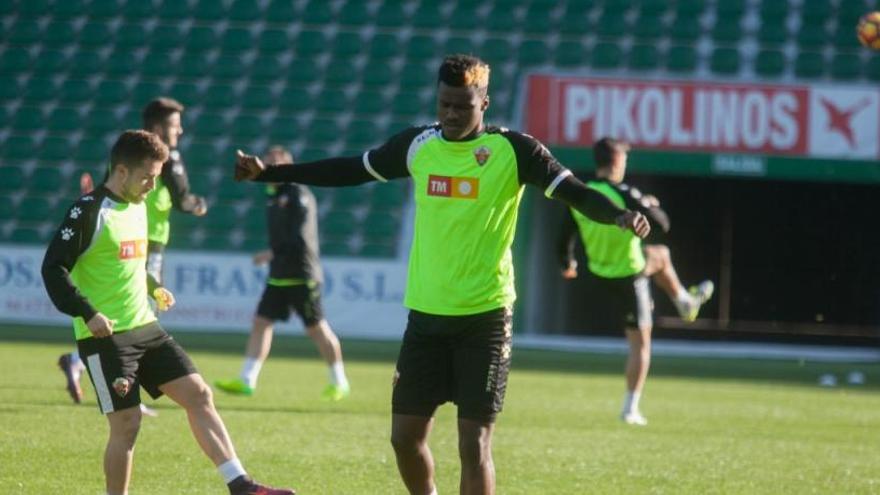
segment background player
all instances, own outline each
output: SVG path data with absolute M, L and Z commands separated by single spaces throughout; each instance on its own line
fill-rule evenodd
M 268 495 L 293 494 L 292 490 L 276 490 L 258 484 L 249 478 L 239 462 L 225 427 L 214 406 L 211 391 L 181 347 L 161 328 L 148 302 L 148 294 L 156 299 L 159 309 L 164 310 L 174 305 L 173 295 L 146 272 L 144 263 L 147 251 L 147 213 L 143 202 L 161 173 L 162 163 L 168 159 L 169 148 L 155 135 L 141 130 L 122 133 L 111 150 L 109 178 L 97 190 L 80 198 L 70 209 L 48 248 L 42 266 L 43 279 L 49 296 L 58 309 L 72 317 L 78 350 L 83 357 L 97 395 L 101 412 L 107 416 L 110 428 L 104 459 L 107 493 L 113 495 L 126 494 L 130 480 L 134 446 L 141 420 L 140 387 L 156 399 L 164 393 L 186 410 L 192 432 L 203 451 L 214 463 L 228 485 L 231 494 Z
M 323 316 L 321 301 L 322 270 L 320 265 L 316 199 L 306 186 L 294 184 L 271 184 L 267 188 L 270 197 L 267 209 L 267 224 L 271 249 L 259 252 L 254 257 L 255 264 L 270 263 L 269 279 L 253 320 L 252 329 L 246 349 L 246 355 L 239 378 L 215 381 L 215 386 L 227 392 L 250 396 L 254 391 L 262 365 L 270 351 L 273 334 L 273 321 L 288 321 L 292 307 L 302 320 L 308 335 L 314 342 L 329 368 L 330 383 L 321 395 L 328 400 L 341 400 L 349 395 L 350 387 L 345 374 L 339 340 Z M 264 158 L 266 164 L 293 164 L 293 159 L 290 153 L 280 146 L 269 148 Z
M 642 239 L 630 233 L 600 224 L 571 209 L 571 216 L 566 214 L 558 243 L 563 278 L 572 279 L 577 277 L 577 264 L 573 254 L 575 236 L 579 232 L 587 254 L 590 277 L 588 287 L 589 294 L 584 302 L 590 306 L 592 323 L 605 329 L 617 329 L 626 334 L 629 345 L 629 354 L 626 366 L 627 392 L 620 418 L 628 424 L 646 425 L 647 421 L 639 409 L 639 402 L 650 364 L 650 350 L 653 306 L 648 279 L 653 278 L 668 294 L 684 320 L 691 321 L 695 319 L 702 304 L 712 296 L 713 283 L 707 280 L 686 291 L 679 280 L 672 264 L 668 248 L 664 245 L 643 245 Z M 641 212 L 647 216 L 656 228 L 652 232 L 666 232 L 670 229 L 668 217 L 655 197 L 643 195 L 623 182 L 625 176 L 628 146 L 625 142 L 603 137 L 594 144 L 593 150 L 596 167 L 596 178 L 586 185 L 603 194 L 618 206 Z
M 484 125 L 483 118 L 488 105 L 489 65 L 474 56 L 456 55 L 447 57 L 439 67 L 437 93 L 437 124 L 409 128 L 362 156 L 322 160 L 290 167 L 276 166 L 265 167 L 259 158 L 238 153 L 235 177 L 270 182 L 294 182 L 324 186 L 343 186 L 408 177 L 413 180 L 416 209 L 414 232 L 404 304 L 411 310 L 397 364 L 392 401 L 392 441 L 401 477 L 410 493 L 422 495 L 436 493 L 433 459 L 427 443 L 436 407 L 451 400 L 458 405 L 459 454 L 461 461 L 460 491 L 465 494 L 495 493 L 495 475 L 491 444 L 496 416 L 502 408 L 509 368 L 512 336 L 512 304 L 515 298 L 511 249 L 520 199 L 525 183 L 537 186 L 550 198 L 558 199 L 601 222 L 628 228 L 644 237 L 650 228 L 642 214 L 619 208 L 595 191 L 585 187 L 534 138 L 520 133 Z

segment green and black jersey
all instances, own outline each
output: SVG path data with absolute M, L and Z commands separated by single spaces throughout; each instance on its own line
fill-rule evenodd
M 296 184 L 269 185 L 267 189 L 268 197 L 266 215 L 270 245 L 273 256 L 270 263 L 269 284 L 284 286 L 303 284 L 309 282 L 323 283 L 323 275 L 319 257 L 319 253 L 317 201 L 314 195 L 307 187 Z
M 525 183 L 537 186 L 549 197 L 560 199 L 602 222 L 611 223 L 624 211 L 596 192 L 586 188 L 533 137 L 507 129 L 490 127 L 472 139 L 464 141 L 449 141 L 443 138 L 440 125 L 411 127 L 394 136 L 383 145 L 357 158 L 338 158 L 286 167 L 269 167 L 256 180 L 271 182 L 291 181 L 314 185 L 339 186 L 406 177 L 412 178 L 415 203 L 415 222 L 404 304 L 411 309 L 435 315 L 471 315 L 511 305 L 515 298 L 511 245 L 514 238 L 518 207 Z
M 170 152 L 169 159 L 163 165 L 161 176 L 157 179 L 155 187 L 146 198 L 145 203 L 147 207 L 149 227 L 148 239 L 152 243 L 167 245 L 170 237 L 170 215 L 172 207 L 182 212 L 191 213 L 200 205 L 204 204 L 204 198 L 191 193 L 185 165 L 178 150 L 174 149 Z
M 572 209 L 569 215 L 565 215 L 557 246 L 561 265 L 564 269 L 574 257 L 574 239 L 579 232 L 586 254 L 590 272 L 602 278 L 624 278 L 643 272 L 646 263 L 642 249 L 642 240 L 631 232 L 616 227 L 598 223 Z M 668 216 L 658 207 L 649 207 L 643 201 L 643 196 L 639 190 L 623 183 L 615 184 L 606 180 L 597 179 L 587 182 L 588 187 L 601 193 L 619 207 L 641 212 L 648 218 L 652 226 L 652 234 L 669 231 Z
M 114 322 L 114 332 L 118 333 L 145 325 L 157 320 L 148 302 L 148 296 L 158 284 L 146 273 L 145 262 L 147 251 L 147 211 L 145 205 L 125 202 L 102 185 L 93 192 L 82 197 L 72 205 L 46 251 L 42 267 L 43 280 L 51 300 L 60 311 L 72 316 L 76 339 L 81 340 L 92 336 L 86 324 L 98 311 Z

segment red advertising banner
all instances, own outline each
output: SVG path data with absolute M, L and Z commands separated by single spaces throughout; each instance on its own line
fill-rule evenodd
M 640 148 L 666 150 L 874 159 L 879 156 L 880 91 L 864 87 L 746 84 L 731 84 L 707 82 L 646 81 L 590 78 L 536 74 L 528 77 L 524 129 L 548 145 L 589 146 L 597 139 L 607 136 L 623 139 Z

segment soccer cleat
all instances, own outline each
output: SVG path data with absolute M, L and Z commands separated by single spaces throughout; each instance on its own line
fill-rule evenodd
M 295 495 L 295 490 L 291 489 L 282 489 L 269 487 L 258 483 L 246 476 L 241 476 L 228 484 L 230 495 Z
M 622 413 L 620 419 L 625 423 L 629 425 L 646 426 L 648 423 L 647 419 L 638 411 L 634 411 L 627 413 Z
M 348 384 L 344 385 L 329 384 L 322 392 L 321 396 L 323 400 L 335 402 L 347 398 L 350 394 L 350 387 Z
M 223 391 L 231 394 L 249 396 L 253 395 L 255 388 L 248 385 L 240 378 L 234 378 L 236 379 L 224 380 L 216 380 L 214 383 L 216 387 Z
M 680 316 L 684 321 L 689 322 L 695 321 L 702 305 L 706 303 L 711 297 L 714 291 L 714 286 L 713 282 L 709 280 L 705 280 L 697 285 L 690 287 L 688 291 L 692 299 L 686 304 L 678 306 Z
M 81 403 L 83 393 L 79 383 L 79 379 L 81 374 L 81 370 L 76 369 L 71 353 L 65 353 L 58 358 L 58 366 L 64 374 L 67 382 L 66 388 L 72 400 L 77 404 Z

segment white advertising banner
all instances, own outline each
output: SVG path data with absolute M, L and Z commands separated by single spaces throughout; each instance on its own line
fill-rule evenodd
M 247 254 L 210 252 L 179 252 L 171 250 L 165 254 L 165 284 L 175 295 L 178 304 L 172 310 L 160 316 L 160 321 L 167 330 L 183 329 L 188 330 L 249 332 L 254 312 L 263 290 L 268 273 L 267 267 L 255 267 Z M 400 338 L 405 327 L 407 312 L 402 303 L 405 286 L 406 262 L 401 260 L 382 260 L 326 258 L 322 262 L 325 274 L 322 298 L 325 317 L 339 335 L 375 338 Z M 0 244 L 0 321 L 7 322 L 69 324 L 70 318 L 55 309 L 44 289 L 40 272 L 45 247 Z M 281 332 L 298 332 L 303 328 L 298 318 L 294 315 L 290 321 L 277 327 Z

